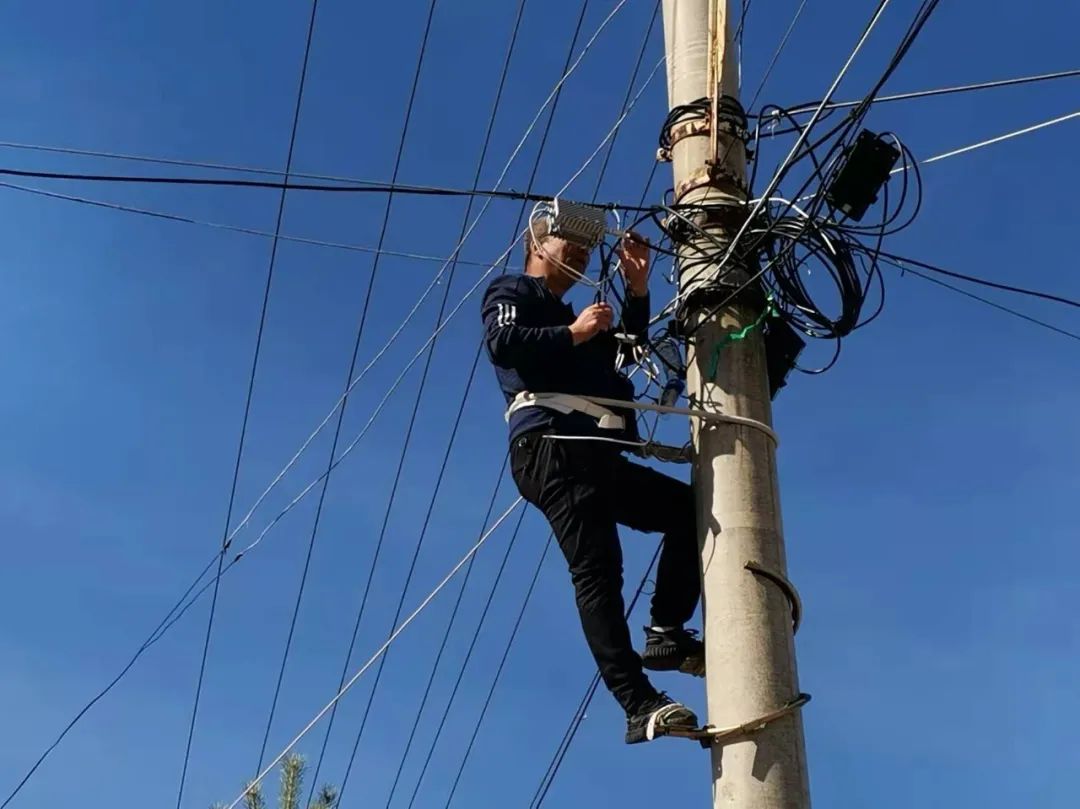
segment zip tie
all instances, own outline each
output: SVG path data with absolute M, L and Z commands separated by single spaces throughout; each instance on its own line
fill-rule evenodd
M 587 396 L 578 397 L 602 406 L 627 408 L 673 415 L 679 415 L 700 418 L 706 421 L 731 424 L 753 428 L 765 434 L 773 443 L 775 448 L 779 446 L 779 438 L 775 431 L 767 424 L 747 417 L 724 414 L 706 410 L 669 406 L 603 397 Z

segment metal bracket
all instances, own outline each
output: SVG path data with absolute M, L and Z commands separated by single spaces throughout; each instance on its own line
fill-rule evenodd
M 705 749 L 760 731 L 770 724 L 800 709 L 812 699 L 808 693 L 802 693 L 781 707 L 760 717 L 737 726 L 721 729 L 710 726 L 695 729 L 657 728 L 657 736 L 669 736 L 697 740 Z
M 676 203 L 680 201 L 691 191 L 704 187 L 714 187 L 722 182 L 730 185 L 732 190 L 728 191 L 731 195 L 745 197 L 746 188 L 742 180 L 738 177 L 725 166 L 719 165 L 711 165 L 704 169 L 696 172 L 676 186 L 674 196 Z
M 802 612 L 802 604 L 801 599 L 794 585 L 785 577 L 760 565 L 753 561 L 748 561 L 743 567 L 752 573 L 770 581 L 780 588 L 788 601 L 791 609 L 793 628 L 793 634 L 797 632 L 801 624 Z
M 691 119 L 676 124 L 671 127 L 669 136 L 672 147 L 683 139 L 700 135 L 708 135 L 712 129 L 709 120 L 705 119 Z

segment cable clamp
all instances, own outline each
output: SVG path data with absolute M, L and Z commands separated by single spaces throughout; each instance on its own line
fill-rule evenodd
M 647 458 L 652 458 L 661 462 L 685 464 L 692 462 L 692 452 L 689 444 L 680 447 L 668 445 L 653 441 L 649 441 L 641 444 L 631 451 L 637 456 Z

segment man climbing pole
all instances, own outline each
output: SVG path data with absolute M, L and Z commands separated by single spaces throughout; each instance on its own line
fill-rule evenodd
M 620 354 L 613 307 L 604 302 L 593 303 L 578 314 L 562 299 L 576 282 L 585 278 L 591 250 L 553 230 L 553 218 L 533 216 L 525 236 L 525 273 L 495 278 L 484 295 L 482 310 L 487 352 L 507 401 L 512 476 L 522 496 L 546 515 L 568 564 L 585 638 L 607 687 L 627 714 L 626 743 L 645 741 L 667 727 L 697 727 L 694 712 L 655 689 L 642 669 L 675 670 L 704 676 L 704 649 L 695 632 L 682 628 L 695 611 L 701 590 L 692 487 L 624 457 L 624 451 L 640 443 L 633 409 L 601 407 L 583 396 L 633 401 L 634 386 L 617 365 Z M 622 556 L 617 524 L 640 531 L 664 534 L 643 654 L 636 653 L 624 615 Z M 647 240 L 630 233 L 623 237 L 616 252 L 627 293 L 617 331 L 643 338 L 649 321 L 648 275 L 650 250 Z

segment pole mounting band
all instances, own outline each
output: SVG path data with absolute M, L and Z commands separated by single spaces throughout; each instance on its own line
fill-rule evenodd
M 674 198 L 677 204 L 690 192 L 704 187 L 717 187 L 722 183 L 731 187 L 727 189 L 718 189 L 738 199 L 741 204 L 745 204 L 746 188 L 743 182 L 731 171 L 724 166 L 714 164 L 691 175 L 676 186 L 674 193 Z

